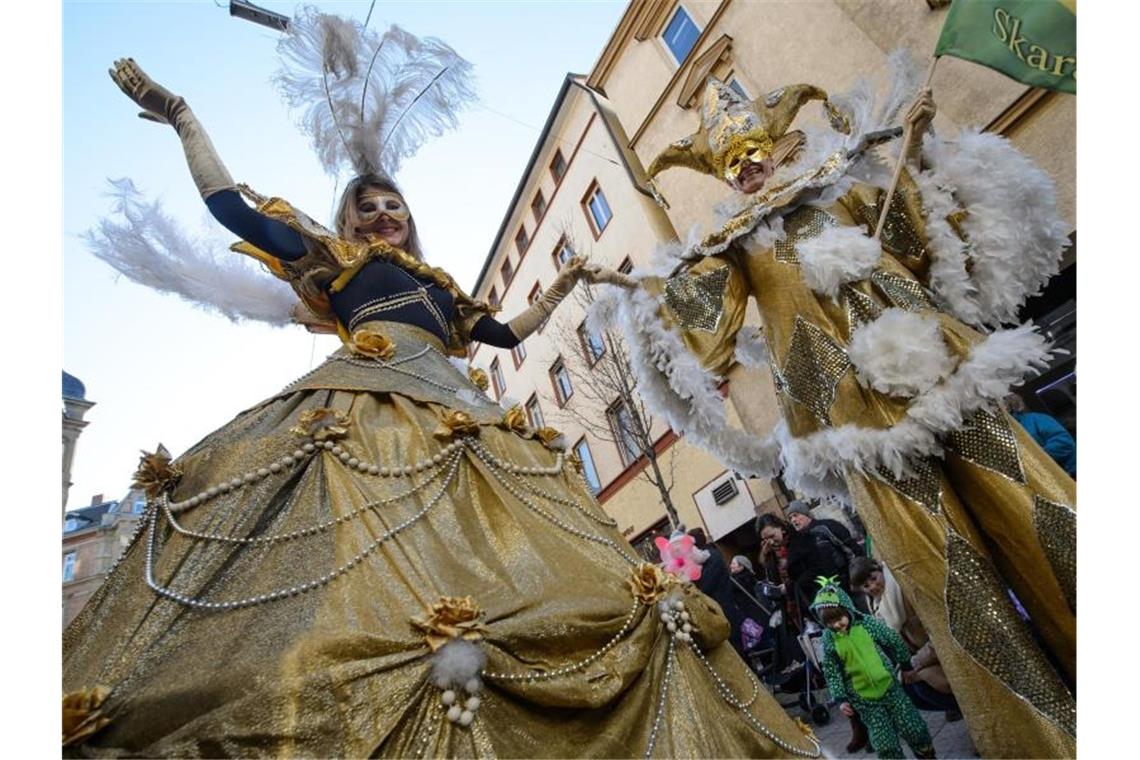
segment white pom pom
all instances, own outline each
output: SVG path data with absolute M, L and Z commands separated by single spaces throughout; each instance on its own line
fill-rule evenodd
M 485 665 L 486 657 L 482 649 L 473 643 L 459 639 L 455 639 L 442 646 L 432 657 L 431 679 L 441 690 L 463 685 L 476 678 Z

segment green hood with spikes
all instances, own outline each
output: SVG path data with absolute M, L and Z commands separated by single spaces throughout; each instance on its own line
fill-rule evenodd
M 853 622 L 864 615 L 856 609 L 853 601 L 840 585 L 839 576 L 826 577 L 820 576 L 815 579 L 820 588 L 809 608 L 814 612 L 826 607 L 841 607 L 847 611 Z

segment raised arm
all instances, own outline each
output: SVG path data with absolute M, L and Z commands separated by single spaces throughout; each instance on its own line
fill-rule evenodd
M 505 324 L 489 316 L 482 317 L 475 325 L 471 335 L 474 340 L 497 347 L 512 348 L 534 332 L 544 323 L 580 279 L 593 283 L 614 284 L 623 287 L 633 287 L 636 281 L 616 271 L 589 264 L 579 257 L 572 257 L 540 298 L 525 310 Z
M 236 190 L 234 181 L 219 157 L 203 127 L 185 101 L 154 81 L 130 58 L 117 60 L 109 73 L 121 90 L 144 110 L 138 115 L 148 120 L 172 126 L 179 135 L 193 180 L 212 215 L 230 231 L 273 256 L 286 260 L 296 260 L 306 253 L 301 236 L 283 223 L 264 216 L 248 206 Z

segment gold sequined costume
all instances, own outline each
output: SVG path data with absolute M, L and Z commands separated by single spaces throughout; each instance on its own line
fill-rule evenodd
M 966 310 L 945 285 L 948 240 L 955 241 L 984 268 L 987 229 L 962 209 L 948 219 L 932 212 L 946 190 L 923 173 L 904 173 L 880 242 L 871 238 L 886 194 L 849 150 L 859 133 L 830 101 L 833 131 L 810 132 L 798 157 L 757 194 L 738 200 L 738 210 L 714 233 L 642 279 L 643 291 L 612 306 L 640 355 L 634 357 L 643 393 L 674 426 L 739 470 L 772 477 L 781 471 L 791 486 L 810 496 L 838 493 L 852 501 L 882 557 L 905 588 L 930 634 L 982 757 L 1072 757 L 1075 753 L 1075 698 L 1066 684 L 1075 680 L 1075 483 L 996 403 L 1049 353 L 1045 341 L 1026 327 L 983 333 L 954 315 Z M 743 326 L 747 297 L 755 297 L 763 323 L 763 338 L 783 420 L 767 439 L 717 426 L 717 384 L 752 338 Z M 712 136 L 732 131 L 743 107 L 760 114 L 749 127 L 778 142 L 791 120 L 764 117 L 780 106 L 782 90 L 747 105 L 714 80 L 704 100 L 701 131 L 671 146 L 649 171 L 681 165 L 731 180 Z M 1031 616 L 1045 647 L 1039 647 L 1006 594 L 1012 588 Z M 993 151 L 997 137 L 974 135 L 975 143 Z M 795 87 L 797 110 L 804 92 L 825 98 L 816 88 Z M 693 383 L 692 360 L 706 371 L 702 383 Z M 1006 219 L 1035 218 L 1020 208 Z
M 597 502 L 550 429 L 531 430 L 517 408 L 506 413 L 446 358 L 450 347 L 417 326 L 372 321 L 356 352 L 343 348 L 317 369 L 234 419 L 173 462 L 162 450 L 146 458 L 137 478 L 153 497 L 139 529 L 104 584 L 63 635 L 64 751 L 67 756 L 482 757 L 750 757 L 819 756 L 819 746 L 775 703 L 726 642 L 729 625 L 714 602 L 639 559 Z M 477 659 L 446 666 L 456 651 Z M 312 233 L 310 243 L 329 244 L 328 235 Z

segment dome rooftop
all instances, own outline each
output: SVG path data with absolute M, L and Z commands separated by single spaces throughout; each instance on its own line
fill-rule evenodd
M 62 397 L 81 400 L 85 400 L 85 386 L 80 380 L 63 370 L 62 375 Z

